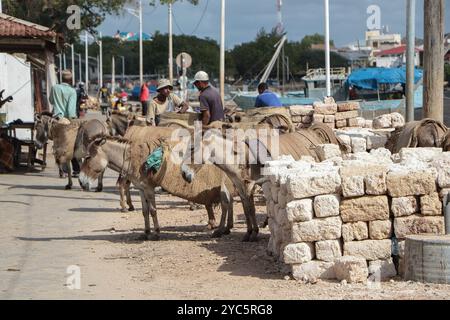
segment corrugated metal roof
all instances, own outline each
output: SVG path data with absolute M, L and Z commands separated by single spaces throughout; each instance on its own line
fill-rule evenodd
M 397 47 L 386 50 L 376 53 L 376 56 L 396 55 L 402 54 L 406 52 L 406 45 L 402 45 L 402 46 Z M 416 52 L 420 52 L 424 50 L 422 50 L 416 47 L 416 49 L 415 47 Z
M 28 38 L 32 37 L 41 38 L 55 38 L 58 34 L 46 27 L 42 26 L 26 21 L 4 14 L 0 14 L 0 37 L 7 37 Z

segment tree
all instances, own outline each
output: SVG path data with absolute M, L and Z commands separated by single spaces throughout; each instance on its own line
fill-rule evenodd
M 325 42 L 325 38 L 324 36 L 317 33 L 316 33 L 312 35 L 306 35 L 302 40 L 300 43 L 301 47 L 304 49 L 311 49 L 312 47 L 312 45 L 319 44 L 324 44 Z M 334 43 L 331 39 L 330 44 L 332 46 L 334 46 Z
M 88 30 L 95 34 L 95 28 L 100 25 L 108 14 L 117 14 L 129 0 L 24 0 L 20 1 L 14 0 L 6 0 L 3 4 L 4 12 L 10 15 L 48 27 L 64 35 L 67 42 L 71 42 L 78 37 L 81 30 Z M 72 13 L 67 13 L 67 8 L 73 5 L 80 7 L 80 29 L 76 30 L 69 30 L 67 26 L 67 21 Z
M 15 0 L 3 0 L 3 7 L 4 13 L 48 27 L 64 35 L 66 42 L 71 43 L 75 42 L 82 30 L 87 30 L 93 34 L 97 33 L 95 29 L 105 20 L 107 15 L 118 15 L 126 4 L 136 3 L 136 0 L 23 0 L 19 1 Z M 74 30 L 69 30 L 67 26 L 67 21 L 71 14 L 67 12 L 68 7 L 74 5 L 80 7 L 80 20 L 81 24 L 80 29 Z M 170 2 L 183 1 L 181 0 L 142 0 L 147 2 L 152 6 L 158 1 L 162 4 L 166 4 Z M 198 0 L 185 0 L 195 5 L 198 4 Z

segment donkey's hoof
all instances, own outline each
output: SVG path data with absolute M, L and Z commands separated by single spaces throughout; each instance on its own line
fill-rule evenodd
M 129 207 L 128 211 L 131 212 L 135 211 L 135 210 L 134 206 L 130 206 L 132 207 Z
M 102 192 L 103 190 L 103 185 L 102 187 L 98 187 L 96 188 L 96 192 Z
M 66 185 L 65 188 L 65 190 L 71 190 L 72 189 L 72 185 L 68 184 L 70 185 Z
M 250 233 L 247 232 L 244 237 L 243 236 L 242 242 L 249 242 L 250 240 Z
M 258 233 L 256 232 L 252 232 L 251 236 L 250 234 L 249 242 L 257 242 L 258 240 Z
M 230 235 L 231 233 L 231 229 L 227 228 L 223 231 L 223 235 Z
M 213 238 L 220 238 L 225 234 L 224 231 L 219 229 L 219 230 L 214 231 L 211 236 Z

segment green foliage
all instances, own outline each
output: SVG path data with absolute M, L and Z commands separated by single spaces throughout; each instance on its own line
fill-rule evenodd
M 79 35 L 82 30 L 87 30 L 92 33 L 96 33 L 95 29 L 104 21 L 107 15 L 117 15 L 121 13 L 124 6 L 131 3 L 136 0 L 19 0 L 3 0 L 3 9 L 4 13 L 51 28 L 58 32 L 62 33 L 65 37 L 66 42 L 71 43 L 78 39 Z M 70 15 L 67 11 L 67 8 L 72 5 L 76 5 L 80 7 L 81 11 L 81 30 L 68 30 L 66 23 Z M 170 2 L 183 1 L 181 0 L 143 0 L 144 5 L 147 2 L 152 5 L 159 1 L 162 5 Z M 198 4 L 199 0 L 185 0 L 195 5 Z
M 303 49 L 311 49 L 312 45 L 319 44 L 324 44 L 325 40 L 325 38 L 324 36 L 317 33 L 314 34 L 305 36 L 302 40 L 301 39 L 300 45 L 302 48 Z M 334 46 L 334 43 L 331 39 L 330 44 L 332 46 Z

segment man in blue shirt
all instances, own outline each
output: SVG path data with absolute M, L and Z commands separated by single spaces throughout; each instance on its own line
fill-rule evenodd
M 267 84 L 263 82 L 258 85 L 258 90 L 259 94 L 256 100 L 255 104 L 255 108 L 262 107 L 280 107 L 283 105 L 277 96 L 277 95 L 272 92 L 268 90 L 268 86 Z

